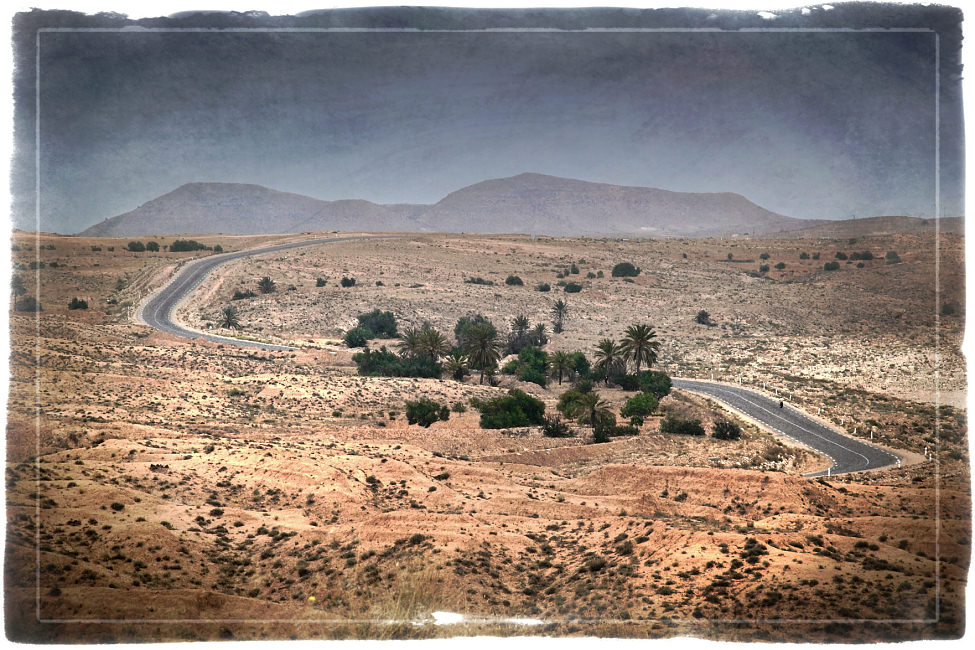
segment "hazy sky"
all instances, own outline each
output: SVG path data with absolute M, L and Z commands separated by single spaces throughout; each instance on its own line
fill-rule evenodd
M 254 183 L 324 199 L 362 198 L 377 202 L 431 203 L 468 184 L 529 171 L 602 182 L 686 191 L 736 191 L 767 209 L 798 218 L 842 218 L 894 214 L 933 216 L 935 203 L 935 35 L 930 32 L 332 32 L 49 31 L 40 34 L 40 94 L 35 98 L 33 80 L 20 85 L 14 191 L 14 225 L 34 229 L 33 103 L 40 105 L 40 228 L 71 233 L 137 206 L 190 181 Z M 960 126 L 944 97 L 942 181 L 945 215 L 960 215 Z

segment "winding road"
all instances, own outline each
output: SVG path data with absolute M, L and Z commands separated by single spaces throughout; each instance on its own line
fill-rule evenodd
M 862 441 L 840 433 L 816 420 L 799 410 L 785 404 L 780 408 L 778 400 L 749 389 L 706 381 L 673 378 L 672 382 L 674 387 L 694 392 L 717 400 L 742 413 L 766 427 L 801 443 L 828 457 L 834 463 L 829 469 L 806 475 L 815 476 L 833 475 L 881 468 L 895 464 L 899 460 L 894 454 Z
M 804 444 L 831 459 L 834 463 L 829 469 L 807 475 L 812 476 L 847 473 L 881 468 L 897 463 L 898 459 L 894 454 L 833 430 L 804 413 L 787 405 L 779 408 L 779 401 L 752 390 L 708 381 L 673 378 L 673 387 L 698 393 L 717 400 L 755 420 L 763 426 Z M 231 338 L 187 329 L 173 322 L 172 313 L 176 306 L 218 266 L 238 259 L 315 245 L 365 239 L 384 239 L 392 236 L 344 236 L 300 241 L 210 256 L 189 263 L 143 305 L 140 311 L 142 322 L 161 331 L 191 339 L 200 338 L 231 345 L 277 351 L 297 349 L 292 347 Z
M 214 255 L 190 262 L 141 307 L 141 319 L 144 323 L 161 331 L 187 338 L 203 338 L 215 342 L 274 351 L 293 350 L 297 348 L 219 336 L 187 329 L 173 322 L 172 313 L 177 304 L 199 285 L 205 277 L 220 265 L 242 258 L 294 249 L 308 246 L 339 242 L 366 239 L 386 239 L 394 236 L 346 236 L 301 241 Z

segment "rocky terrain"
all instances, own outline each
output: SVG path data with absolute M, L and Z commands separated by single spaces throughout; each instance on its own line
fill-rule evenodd
M 209 252 L 169 253 L 174 237 L 156 238 L 160 252 L 125 252 L 128 239 L 19 234 L 14 237 L 15 272 L 45 309 L 37 316 L 12 310 L 7 445 L 6 625 L 10 639 L 42 641 L 428 637 L 461 634 L 523 634 L 664 637 L 687 634 L 726 640 L 878 641 L 956 637 L 962 633 L 971 538 L 971 503 L 963 363 L 958 349 L 964 325 L 962 239 L 946 233 L 940 242 L 940 303 L 934 304 L 935 245 L 929 233 L 838 240 L 726 239 L 625 240 L 433 235 L 329 244 L 229 264 L 210 277 L 177 314 L 192 328 L 296 345 L 296 351 L 264 352 L 172 337 L 131 322 L 136 304 L 186 260 Z M 903 467 L 828 479 L 804 479 L 826 460 L 744 422 L 740 441 L 661 433 L 663 414 L 686 414 L 710 424 L 735 416 L 694 395 L 673 391 L 635 435 L 595 445 L 586 426 L 570 438 L 545 438 L 537 428 L 482 429 L 469 400 L 491 398 L 515 386 L 541 399 L 551 413 L 566 385 L 536 386 L 502 374 L 497 387 L 468 380 L 360 377 L 341 338 L 359 313 L 376 308 L 395 312 L 400 330 L 428 323 L 451 336 L 458 317 L 481 312 L 505 332 L 516 314 L 550 326 L 554 300 L 570 303 L 564 333 L 550 335 L 547 350 L 584 350 L 636 323 L 652 323 L 662 343 L 659 367 L 671 373 L 742 383 L 787 395 L 792 403 L 901 454 Z M 448 420 L 424 428 L 405 422 L 405 401 L 420 395 L 453 406 Z M 196 237 L 204 244 L 234 251 L 280 237 Z M 230 303 L 238 307 L 242 331 L 221 330 L 217 315 Z M 276 282 L 275 292 L 232 301 L 266 275 Z M 633 393 L 596 387 L 615 412 Z M 636 278 L 613 278 L 610 269 L 626 260 L 642 268 Z M 435 611 L 467 615 L 456 625 L 435 625 Z M 89 309 L 66 309 L 73 297 L 87 300 Z M 567 294 L 559 282 L 580 284 L 580 292 Z M 850 253 L 865 251 L 875 259 L 849 260 Z M 514 617 L 538 621 L 528 626 L 505 622 Z M 711 324 L 694 321 L 704 309 Z

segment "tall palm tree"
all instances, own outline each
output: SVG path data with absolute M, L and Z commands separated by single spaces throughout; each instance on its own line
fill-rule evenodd
M 435 362 L 441 357 L 447 354 L 450 348 L 445 335 L 431 327 L 425 327 L 419 334 L 419 353 Z
M 635 362 L 636 374 L 639 374 L 642 363 L 645 362 L 649 368 L 657 361 L 657 353 L 661 344 L 655 340 L 656 334 L 651 325 L 641 324 L 628 327 L 622 340 L 621 349 L 625 358 Z
M 601 398 L 595 391 L 583 394 L 577 398 L 570 412 L 582 424 L 587 424 L 594 427 L 600 421 L 611 415 L 612 413 L 607 402 Z
M 487 323 L 476 323 L 467 330 L 465 337 L 465 352 L 469 358 L 471 366 L 480 370 L 480 383 L 483 383 L 486 369 L 495 367 L 501 356 L 501 346 L 497 339 L 497 332 L 494 327 Z
M 516 335 L 525 336 L 530 326 L 529 318 L 523 315 L 518 315 L 512 319 L 512 330 Z
M 405 356 L 415 357 L 420 355 L 421 346 L 422 330 L 412 327 L 406 329 L 401 336 L 401 341 L 398 345 L 401 354 Z
M 561 333 L 564 328 L 564 322 L 568 314 L 568 303 L 560 298 L 553 306 L 551 311 L 553 319 L 553 333 Z
M 552 376 L 557 376 L 559 384 L 562 385 L 563 374 L 571 374 L 573 367 L 573 360 L 569 353 L 562 351 L 558 351 L 550 356 L 550 368 Z
M 615 340 L 607 338 L 600 341 L 596 347 L 596 367 L 603 370 L 605 377 L 606 385 L 609 385 L 610 377 L 616 372 L 620 370 L 624 360 L 620 346 Z
M 241 325 L 238 316 L 237 307 L 231 305 L 223 308 L 222 313 L 221 327 L 231 329 L 241 329 Z

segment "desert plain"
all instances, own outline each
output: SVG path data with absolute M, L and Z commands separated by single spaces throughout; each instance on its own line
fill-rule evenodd
M 36 313 L 11 310 L 10 389 L 7 426 L 5 612 L 7 636 L 13 640 L 46 642 L 314 638 L 419 638 L 460 634 L 661 637 L 689 635 L 722 640 L 865 641 L 956 638 L 964 633 L 966 580 L 971 552 L 971 496 L 964 365 L 960 350 L 964 322 L 963 241 L 960 233 L 926 228 L 906 232 L 680 239 L 533 237 L 526 235 L 410 234 L 319 245 L 230 262 L 211 274 L 175 312 L 175 319 L 188 328 L 296 348 L 275 352 L 174 336 L 139 324 L 138 306 L 186 262 L 210 252 L 168 252 L 176 236 L 156 237 L 158 252 L 128 252 L 129 238 L 96 238 L 17 232 L 13 239 L 15 273 L 44 309 Z M 551 414 L 573 378 L 549 379 L 545 387 L 499 372 L 493 386 L 474 372 L 463 380 L 360 376 L 343 335 L 372 309 L 393 312 L 400 332 L 429 325 L 452 339 L 457 319 L 481 313 L 506 335 L 516 315 L 548 327 L 547 353 L 581 351 L 591 358 L 602 338 L 620 339 L 628 325 L 652 324 L 661 345 L 655 371 L 752 387 L 899 455 L 901 467 L 815 479 L 802 476 L 830 465 L 829 460 L 692 393 L 673 389 L 634 434 L 594 444 L 591 428 L 570 421 L 574 437 L 546 438 L 537 427 L 482 429 L 471 399 L 487 400 L 517 388 L 543 401 Z M 230 251 L 327 234 L 277 236 L 193 235 L 192 239 Z M 451 407 L 449 419 L 424 427 L 406 422 L 405 402 L 422 396 Z M 668 413 L 700 419 L 709 435 L 685 436 L 659 431 Z M 616 413 L 634 393 L 597 382 L 594 389 Z M 710 436 L 715 421 L 736 420 L 744 433 L 738 441 Z M 552 305 L 561 299 L 569 305 L 562 333 L 552 333 Z M 624 261 L 641 268 L 636 277 L 612 277 L 611 268 Z M 221 311 L 233 304 L 241 329 L 221 328 Z M 437 625 L 441 611 L 464 616 L 454 625 Z M 275 292 L 255 292 L 262 277 L 274 280 Z M 88 309 L 67 309 L 73 298 L 86 301 Z M 396 339 L 369 342 L 396 350 Z M 849 254 L 865 251 L 873 258 L 857 262 Z

